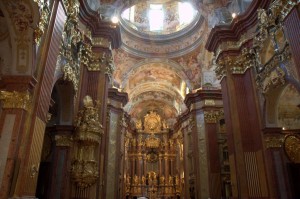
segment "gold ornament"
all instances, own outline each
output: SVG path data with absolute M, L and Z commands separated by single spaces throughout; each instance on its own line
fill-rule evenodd
M 209 111 L 211 112 L 205 111 L 204 112 L 204 118 L 206 123 L 217 123 L 218 116 L 218 112 L 214 111 Z
M 151 112 L 147 114 L 144 118 L 144 122 L 145 132 L 150 133 L 157 133 L 161 131 L 161 119 L 159 115 L 155 112 L 153 111 L 149 111 Z
M 152 134 L 145 139 L 145 143 L 147 148 L 159 148 L 161 142 L 162 141 L 158 138 L 154 136 L 156 135 Z
M 38 26 L 36 30 L 35 31 L 34 36 L 36 44 L 39 45 L 40 43 L 41 38 L 45 31 L 47 27 L 49 22 L 50 10 L 48 4 L 41 0 L 34 0 L 38 5 L 40 13 L 40 18 Z
M 31 101 L 31 96 L 28 91 L 22 92 L 12 91 L 14 92 L 4 91 L 0 91 L 0 100 L 2 100 L 3 106 L 3 108 L 10 108 L 23 109 L 27 111 L 30 109 Z
M 289 135 L 291 136 L 287 136 L 284 142 L 284 148 L 286 153 L 290 160 L 294 163 L 300 163 L 300 139 L 299 137 L 294 135 Z
M 103 129 L 99 119 L 99 102 L 95 106 L 92 99 L 90 96 L 85 96 L 83 100 L 84 105 L 83 109 L 79 111 L 77 118 L 76 125 L 76 132 L 74 137 L 75 145 L 75 157 L 72 163 L 71 174 L 73 180 L 79 188 L 85 188 L 90 186 L 94 184 L 99 177 L 99 168 L 94 154 L 97 147 L 101 141 L 101 137 L 103 133 Z

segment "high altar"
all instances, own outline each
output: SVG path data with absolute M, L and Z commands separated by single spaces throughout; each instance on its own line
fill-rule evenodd
M 126 198 L 131 198 L 144 196 L 151 198 L 179 198 L 184 185 L 183 181 L 184 173 L 180 165 L 183 164 L 182 136 L 178 134 L 171 134 L 171 132 L 165 121 L 161 119 L 160 115 L 153 111 L 151 111 L 145 115 L 143 120 L 137 120 L 135 124 L 136 130 L 132 133 L 127 133 L 126 137 L 125 146 L 127 148 L 125 158 L 125 168 L 126 172 L 125 176 Z

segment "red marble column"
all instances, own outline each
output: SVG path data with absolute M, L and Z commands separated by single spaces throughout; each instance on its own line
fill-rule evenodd
M 40 50 L 39 52 L 41 56 L 37 65 L 39 66 L 37 84 L 35 88 L 35 93 L 32 97 L 31 117 L 27 124 L 26 135 L 22 140 L 21 149 L 19 152 L 19 160 L 21 160 L 18 175 L 13 178 L 15 178 L 14 185 L 11 190 L 14 196 L 20 196 L 18 197 L 26 196 L 35 197 L 36 187 L 38 174 L 33 174 L 38 168 L 42 147 L 47 117 L 51 96 L 52 87 L 55 80 L 54 75 L 56 66 L 56 62 L 59 51 L 60 44 L 64 23 L 66 18 L 62 6 L 59 1 L 54 1 L 53 9 L 51 12 L 51 17 L 44 41 L 45 47 Z M 25 132 L 25 129 L 21 130 Z
M 252 73 L 252 69 L 246 71 L 244 75 L 229 75 L 224 79 L 222 81 L 222 87 L 224 102 L 225 119 L 228 135 L 229 156 L 231 172 L 232 172 L 232 181 L 233 197 L 236 198 L 242 197 L 255 198 L 270 198 L 270 192 L 269 188 L 271 185 L 267 178 L 267 173 L 264 156 L 264 150 L 262 140 L 261 124 L 258 106 L 258 99 L 255 92 L 254 82 Z
M 14 179 L 18 177 L 18 172 L 20 168 L 21 161 L 24 161 L 23 158 L 18 155 L 21 149 L 21 145 L 22 141 L 26 136 L 25 134 L 26 130 L 25 128 L 25 124 L 27 113 L 25 110 L 21 109 L 8 108 L 2 110 L 0 118 L 1 140 L 0 141 L 2 147 L 1 154 L 1 164 L 4 168 L 2 175 L 0 191 L 0 198 L 7 198 L 12 197 L 12 192 L 16 185 Z
M 70 174 L 71 164 L 71 148 L 73 144 L 72 138 L 71 138 L 74 128 L 73 126 L 56 126 L 50 129 L 47 129 L 53 137 L 55 144 L 53 152 L 52 165 L 51 185 L 48 191 L 48 198 L 54 198 L 58 197 L 63 198 L 70 198 Z
M 213 198 L 221 198 L 221 166 L 219 154 L 219 149 L 217 135 L 218 132 L 217 127 L 217 121 L 213 122 L 206 122 L 205 127 L 207 141 L 206 145 L 207 149 L 209 164 L 209 173 L 210 193 L 210 197 Z
M 268 171 L 267 174 L 271 185 L 270 188 L 270 192 L 273 193 L 272 198 L 293 198 L 290 187 L 291 186 L 289 180 L 288 172 L 286 167 L 288 160 L 284 157 L 286 157 L 285 153 L 282 147 L 285 134 L 283 133 L 281 128 L 263 128 L 265 144 L 265 151 L 266 167 Z

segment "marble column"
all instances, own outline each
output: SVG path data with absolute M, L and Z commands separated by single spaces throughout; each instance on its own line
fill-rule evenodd
M 124 114 L 123 106 L 127 103 L 128 97 L 126 93 L 121 93 L 116 89 L 110 88 L 108 94 L 109 99 L 108 102 L 108 108 L 109 116 L 107 121 L 107 125 L 106 134 L 108 135 L 107 142 L 106 167 L 106 179 L 104 187 L 106 188 L 105 198 L 121 198 L 119 191 L 120 187 L 119 180 L 119 172 L 124 169 L 120 167 L 120 159 L 119 155 L 120 145 L 120 131 L 122 126 L 119 124 L 123 124 L 123 120 Z
M 25 141 L 29 139 L 28 129 L 26 127 L 30 121 L 28 120 L 28 116 L 30 109 L 30 100 L 32 96 L 29 92 L 25 91 L 1 91 L 0 96 L 2 103 L 2 109 L 0 117 L 0 143 L 1 147 L 0 154 L 0 198 L 7 198 L 11 197 L 15 190 L 16 186 L 16 179 L 20 178 L 24 171 L 20 170 L 21 165 L 23 165 L 27 160 L 22 156 L 20 156 L 26 148 Z M 39 164 L 39 159 L 33 164 L 31 165 L 30 174 L 36 181 L 37 179 Z M 43 136 L 39 136 L 40 139 L 35 139 L 42 142 Z M 42 143 L 36 147 L 41 150 Z M 39 152 L 37 150 L 37 155 Z
M 269 194 L 268 186 L 270 186 L 267 180 L 264 155 L 263 154 L 263 147 L 261 130 L 261 126 L 258 107 L 258 99 L 254 90 L 253 72 L 250 68 L 242 75 L 230 75 L 224 78 L 221 83 L 222 85 L 222 90 L 224 101 L 224 110 L 226 126 L 228 134 L 228 143 L 230 167 L 232 176 L 231 177 L 233 193 L 233 198 L 245 197 L 254 198 L 256 197 L 267 198 Z
M 59 53 L 59 45 L 62 37 L 62 33 L 66 17 L 61 4 L 59 1 L 54 1 L 53 6 L 53 10 L 51 10 L 51 17 L 47 26 L 43 43 L 51 45 L 45 45 L 45 47 L 39 49 L 38 56 L 40 55 L 40 59 L 35 59 L 35 57 L 27 58 L 31 60 L 26 67 L 30 67 L 34 68 L 31 64 L 38 62 L 35 66 L 39 66 L 38 68 L 36 77 L 24 76 L 11 76 L 3 77 L 2 80 L 5 85 L 7 91 L 16 91 L 29 92 L 30 94 L 30 102 L 27 102 L 31 109 L 28 109 L 26 114 L 22 112 L 22 117 L 17 116 L 21 113 L 16 115 L 17 123 L 12 122 L 11 125 L 18 124 L 21 129 L 14 129 L 14 135 L 19 134 L 17 138 L 13 142 L 17 144 L 13 153 L 15 157 L 9 157 L 10 162 L 14 162 L 13 164 L 9 166 L 11 170 L 9 175 L 13 182 L 6 181 L 6 186 L 10 186 L 10 192 L 4 187 L 0 189 L 0 198 L 2 198 L 1 193 L 6 198 L 10 195 L 16 197 L 30 197 L 35 198 L 36 187 L 42 146 L 47 120 L 47 115 L 51 98 L 52 87 L 54 84 L 54 76 L 56 65 L 56 58 Z M 28 85 L 23 81 L 29 80 Z M 19 139 L 22 134 L 22 139 L 19 143 Z M 31 72 L 27 74 L 32 74 L 35 72 Z M 47 58 L 51 55 L 51 59 Z M 25 90 L 24 87 L 29 86 Z M 12 90 L 8 87 L 14 88 Z
M 53 151 L 52 173 L 51 180 L 50 191 L 49 189 L 47 194 L 49 198 L 58 198 L 56 197 L 65 198 L 70 198 L 70 183 L 71 179 L 70 179 L 71 159 L 71 149 L 73 145 L 72 136 L 73 130 L 73 126 L 56 126 L 48 130 L 52 136 L 53 134 L 53 140 L 55 141 L 55 145 Z
M 189 110 L 189 120 L 187 137 L 187 141 L 192 143 L 190 149 L 186 149 L 189 151 L 189 156 L 192 160 L 190 163 L 189 173 L 192 171 L 194 177 L 190 177 L 195 182 L 190 185 L 191 192 L 190 195 L 196 195 L 190 197 L 205 198 L 221 198 L 221 181 L 220 158 L 218 153 L 217 130 L 219 110 L 222 108 L 222 96 L 220 90 L 199 90 L 195 93 L 189 94 L 186 97 L 185 102 Z M 186 176 L 187 172 L 185 172 L 185 178 Z
M 280 196 L 282 198 L 293 198 L 290 187 L 287 167 L 284 165 L 287 165 L 288 161 L 285 157 L 285 152 L 286 151 L 282 150 L 286 134 L 285 135 L 281 128 L 269 128 L 263 128 L 264 135 L 263 135 L 265 150 L 265 158 L 267 163 L 266 166 L 267 171 L 267 176 L 270 182 L 270 193 L 275 195 L 272 196 L 273 198 Z

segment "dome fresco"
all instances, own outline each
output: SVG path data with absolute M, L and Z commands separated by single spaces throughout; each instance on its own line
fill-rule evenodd
M 162 3 L 156 3 L 149 1 L 143 1 L 132 6 L 126 9 L 122 12 L 121 17 L 122 25 L 133 29 L 139 33 L 150 35 L 167 35 L 175 33 L 182 30 L 186 28 L 193 23 L 196 19 L 199 13 L 189 2 L 169 1 Z

